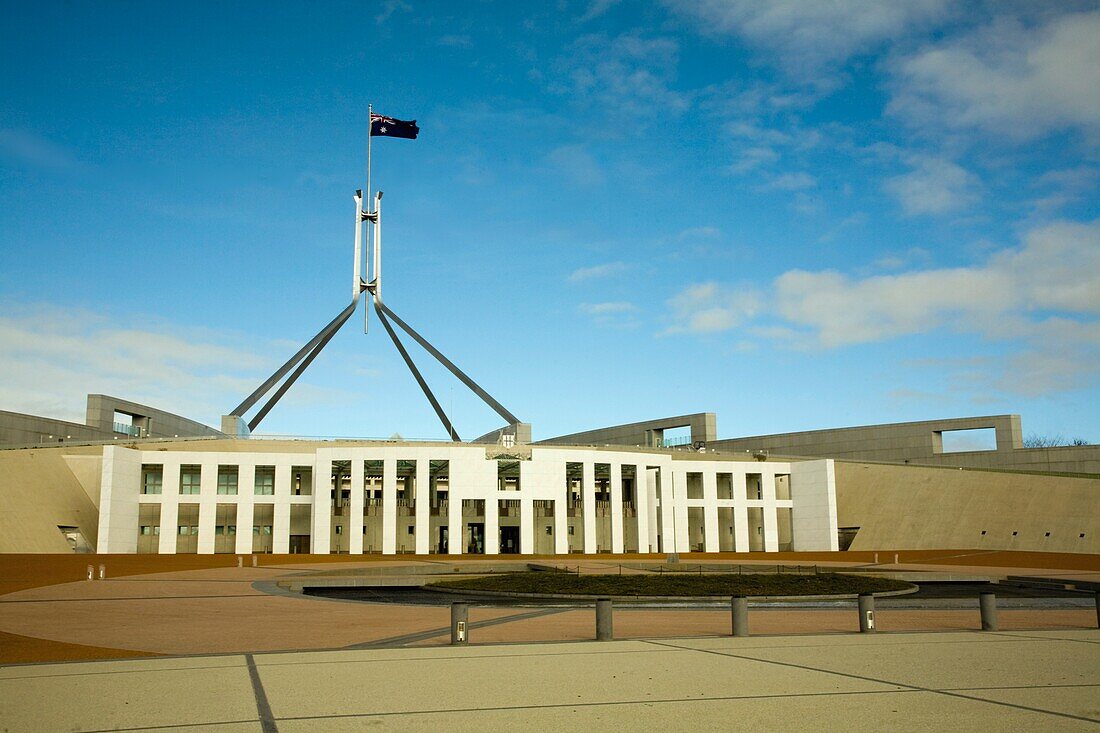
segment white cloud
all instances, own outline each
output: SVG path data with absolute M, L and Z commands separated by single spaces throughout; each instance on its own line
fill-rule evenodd
M 389 20 L 392 15 L 397 11 L 406 12 L 412 12 L 412 6 L 404 0 L 381 0 L 379 13 L 375 17 L 375 22 L 381 24 Z
M 582 23 L 587 22 L 603 15 L 622 0 L 592 0 L 587 10 L 578 18 L 578 22 Z
M 704 333 L 728 330 L 745 323 L 752 334 L 791 346 L 837 348 L 887 340 L 944 329 L 1007 344 L 1008 356 L 983 370 L 981 388 L 1031 396 L 1084 387 L 1100 378 L 1096 365 L 1100 362 L 1100 220 L 1084 223 L 1060 220 L 1025 233 L 1020 247 L 992 252 L 984 261 L 969 267 L 912 270 L 895 274 L 854 277 L 833 271 L 788 271 L 777 278 L 768 291 L 773 295 L 763 309 L 757 297 L 711 282 L 690 286 L 670 301 L 677 323 L 668 331 Z M 910 261 L 924 259 L 924 250 L 915 247 L 906 255 Z M 759 315 L 763 323 L 750 322 Z
M 628 265 L 620 261 L 616 261 L 578 269 L 574 270 L 568 277 L 569 282 L 580 282 L 592 279 L 608 277 L 621 273 L 628 269 Z
M 547 159 L 550 164 L 561 173 L 567 177 L 570 182 L 584 186 L 598 185 L 604 181 L 604 173 L 602 168 L 583 144 L 559 146 L 548 154 Z
M 740 150 L 737 159 L 727 167 L 727 172 L 737 175 L 749 172 L 763 165 L 774 162 L 780 158 L 779 153 L 768 147 L 756 146 Z
M 949 160 L 936 157 L 914 157 L 909 161 L 913 167 L 910 172 L 889 178 L 885 182 L 885 189 L 900 202 L 906 214 L 911 215 L 950 213 L 970 207 L 978 198 L 979 180 L 975 175 Z
M 785 173 L 773 176 L 759 186 L 759 190 L 798 191 L 816 187 L 817 181 L 815 177 L 805 172 L 799 171 Z
M 584 313 L 597 316 L 630 312 L 638 309 L 633 303 L 622 301 L 608 301 L 610 302 L 592 303 L 583 303 L 579 305 L 579 310 Z
M 949 5 L 946 0 L 910 0 L 906 2 L 867 2 L 863 0 L 823 0 L 812 2 L 801 0 L 695 0 L 691 2 L 674 2 L 668 0 L 675 10 L 695 20 L 704 33 L 733 34 L 746 39 L 799 80 L 828 85 L 835 68 L 854 55 L 871 51 L 886 42 L 921 31 L 945 16 Z
M 80 163 L 69 149 L 32 131 L 23 129 L 0 129 L 0 155 L 34 168 L 61 171 L 72 171 L 81 167 Z
M 1085 129 L 1094 135 L 1100 127 L 1100 95 L 1096 90 L 1097 70 L 1100 66 L 1100 9 L 1088 12 L 1063 14 L 1031 28 L 1013 18 L 1001 17 L 981 29 L 928 46 L 917 53 L 900 58 L 894 65 L 893 96 L 886 111 L 915 126 L 975 129 L 1022 141 L 1067 128 Z
M 566 85 L 557 87 L 556 91 L 569 95 L 572 99 L 596 106 L 606 115 L 615 119 L 618 126 L 643 124 L 659 116 L 676 115 L 690 106 L 690 97 L 671 88 L 676 78 L 679 53 L 678 43 L 670 38 L 647 38 L 635 33 L 610 38 L 602 34 L 583 36 L 576 41 L 563 61 L 568 81 Z
M 917 270 L 894 275 L 878 275 L 856 280 L 836 272 L 788 271 L 775 281 L 777 313 L 792 324 L 809 329 L 823 347 L 836 347 L 931 331 L 942 326 L 999 338 L 1009 335 L 1034 336 L 1032 313 L 1060 313 L 1081 316 L 1100 315 L 1100 223 L 1059 222 L 1028 232 L 1021 248 L 994 253 L 984 264 L 965 268 Z
M 664 333 L 711 333 L 724 331 L 734 328 L 756 313 L 759 303 L 755 293 L 747 289 L 735 289 L 712 282 L 689 286 L 667 301 L 672 310 L 673 324 Z
M 676 238 L 680 241 L 698 239 L 713 239 L 721 236 L 721 230 L 712 226 L 700 226 L 685 229 L 679 232 Z
M 203 331 L 196 332 L 166 325 L 156 329 L 119 327 L 96 313 L 42 305 L 33 307 L 6 307 L 0 321 L 0 405 L 9 410 L 46 415 L 83 423 L 86 393 L 106 393 L 148 404 L 198 420 L 214 421 L 258 385 L 257 375 L 271 366 L 267 361 L 232 344 L 240 337 Z
M 1044 190 L 1046 194 L 1031 202 L 1034 209 L 1040 213 L 1051 213 L 1065 206 L 1076 202 L 1094 193 L 1097 181 L 1100 177 L 1100 170 L 1087 166 L 1079 166 L 1074 168 L 1049 171 L 1038 178 L 1035 182 L 1036 187 Z
M 438 45 L 451 48 L 471 48 L 473 44 L 471 37 L 467 35 L 444 35 L 437 40 Z
M 931 330 L 950 320 L 992 319 L 1011 305 L 1011 280 L 1002 273 L 963 268 L 872 277 L 856 281 L 836 272 L 789 271 L 775 280 L 777 312 L 788 321 L 810 329 L 822 346 L 835 347 L 880 340 Z

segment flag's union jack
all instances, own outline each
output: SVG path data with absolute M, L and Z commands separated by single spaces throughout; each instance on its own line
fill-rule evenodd
M 416 139 L 419 129 L 415 121 L 405 121 L 371 112 L 370 119 L 370 136 L 386 136 L 410 139 Z

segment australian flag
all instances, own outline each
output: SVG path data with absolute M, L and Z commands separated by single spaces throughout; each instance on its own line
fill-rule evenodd
M 385 136 L 409 139 L 416 139 L 420 130 L 415 121 L 404 121 L 374 113 L 370 114 L 370 136 Z

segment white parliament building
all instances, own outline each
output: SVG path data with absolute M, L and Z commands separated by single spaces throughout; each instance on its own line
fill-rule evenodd
M 105 445 L 102 449 L 97 552 L 104 553 L 236 553 L 527 554 L 768 551 L 825 551 L 839 549 L 833 460 L 754 461 L 751 456 L 717 455 L 688 449 L 469 444 L 392 441 L 347 442 L 199 439 L 159 444 Z

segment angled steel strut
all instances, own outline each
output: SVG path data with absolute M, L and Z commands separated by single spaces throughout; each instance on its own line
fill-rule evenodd
M 453 374 L 476 395 L 510 424 L 519 423 L 519 419 L 509 411 L 448 359 L 425 339 L 384 304 L 377 296 L 375 300 L 376 311 L 389 317 Z
M 354 312 L 358 303 L 358 298 L 351 303 L 336 317 L 229 414 L 240 418 L 265 394 L 297 364 L 303 360 L 303 365 L 284 383 L 273 397 L 249 424 L 249 429 L 252 430 L 274 405 L 332 337 Z
M 462 442 L 448 417 L 445 413 L 394 330 L 385 314 L 379 307 L 379 303 L 375 300 L 375 309 L 379 319 L 427 398 L 450 436 L 455 442 Z
M 246 426 L 250 432 L 254 430 L 354 313 L 364 291 L 371 293 L 375 310 L 385 329 L 452 440 L 461 441 L 460 437 L 390 323 L 394 322 L 483 401 L 511 425 L 520 421 L 437 349 L 385 305 L 381 297 L 381 190 L 375 195 L 373 211 L 363 209 L 363 191 L 355 191 L 356 223 L 353 278 L 353 301 L 227 416 L 239 420 L 266 394 L 281 380 L 286 377 Z M 364 254 L 362 246 L 363 223 L 374 226 L 371 257 L 367 258 L 373 278 L 366 280 L 361 276 Z

